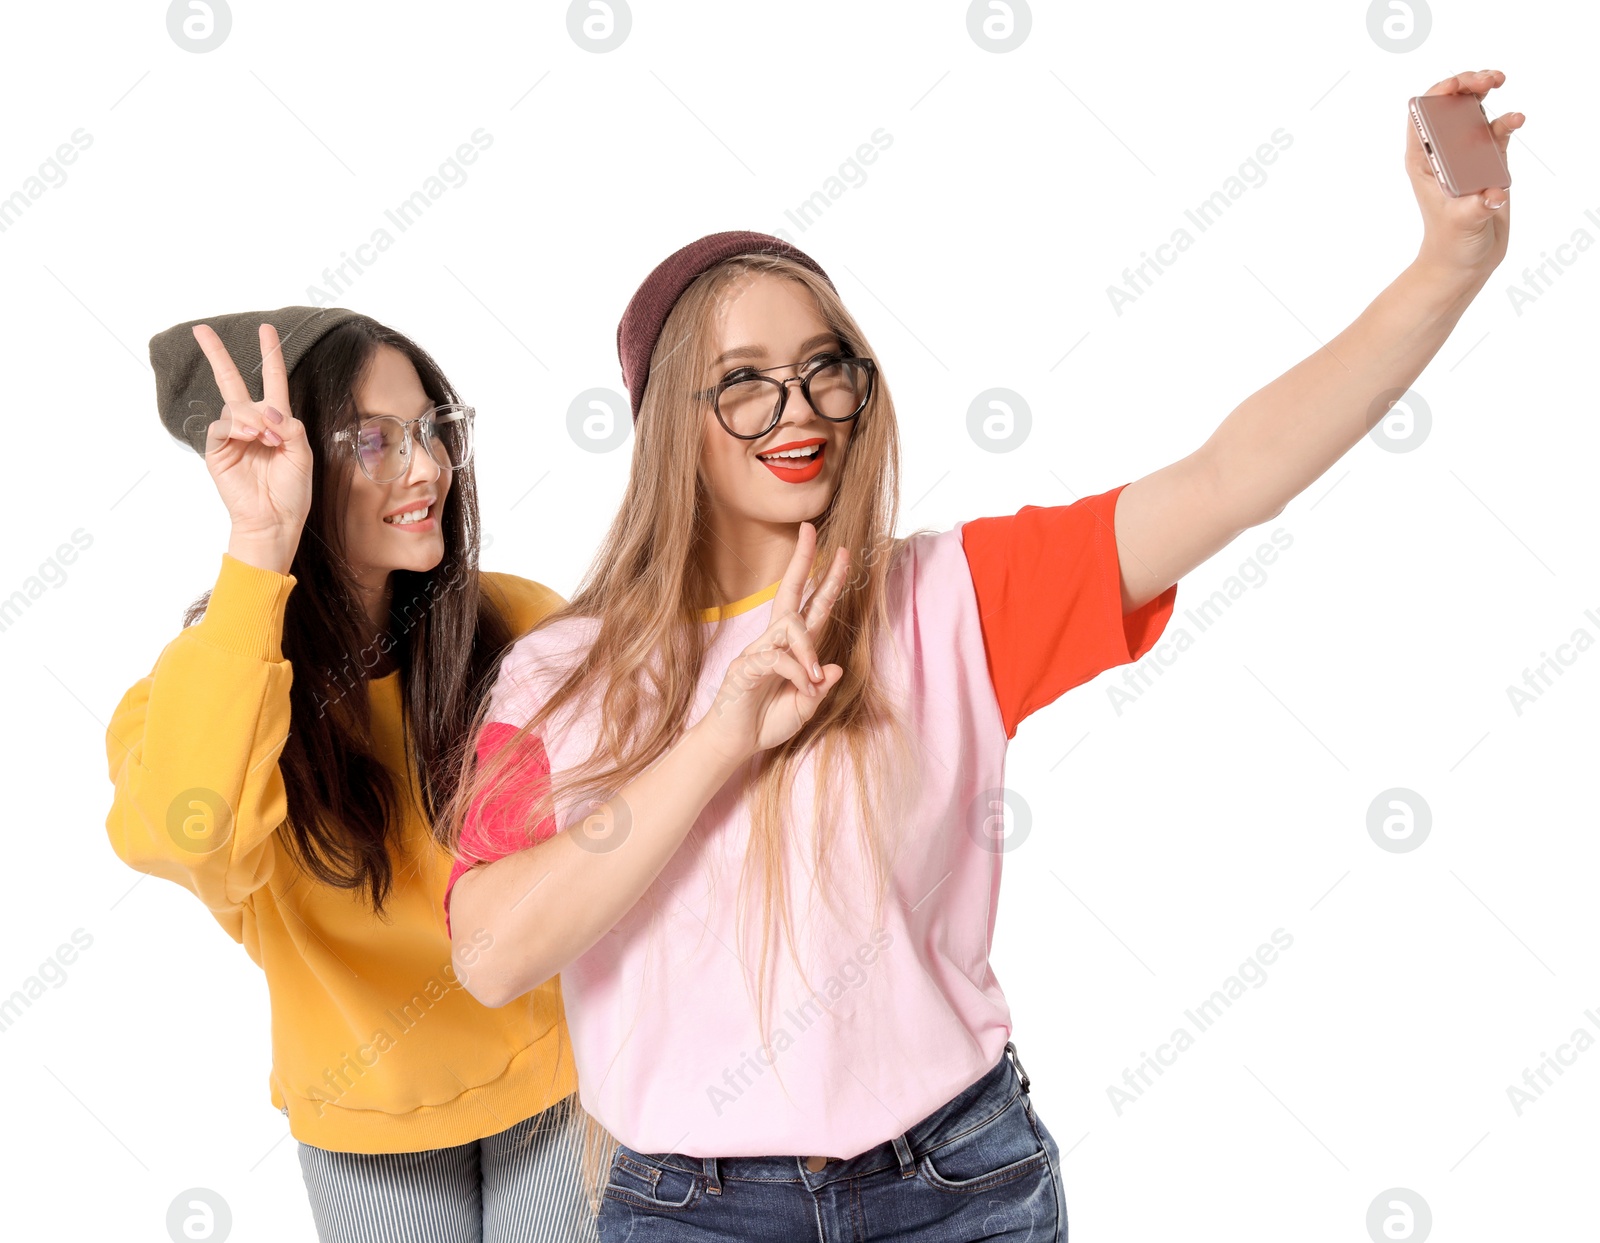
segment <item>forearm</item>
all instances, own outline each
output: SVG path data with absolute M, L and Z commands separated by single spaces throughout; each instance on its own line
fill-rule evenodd
M 1218 509 L 1238 532 L 1272 518 L 1365 436 L 1388 407 L 1373 405 L 1385 391 L 1408 389 L 1442 345 L 1485 280 L 1442 273 L 1419 260 L 1409 265 L 1339 336 L 1245 400 L 1221 424 L 1199 452 L 1208 463 Z
M 116 708 L 107 731 L 108 764 L 115 795 L 105 824 L 112 849 L 129 867 L 176 882 L 193 891 L 219 917 L 237 909 L 271 878 L 274 861 L 270 840 L 286 816 L 286 798 L 277 760 L 288 730 L 288 677 L 204 651 L 196 643 L 187 651 L 169 649 L 155 675 L 130 689 Z
M 1242 402 L 1194 453 L 1125 486 L 1114 517 L 1126 611 L 1148 601 L 1252 527 L 1271 519 L 1356 444 L 1387 411 L 1380 395 L 1406 390 L 1436 353 L 1487 278 L 1456 275 L 1418 259 L 1410 265 L 1336 338 Z
M 1423 217 L 1423 237 L 1415 259 L 1340 335 L 1241 403 L 1196 451 L 1123 487 L 1114 516 L 1125 611 L 1154 598 L 1248 529 L 1271 519 L 1362 439 L 1416 380 L 1506 253 L 1509 235 L 1508 197 L 1498 188 L 1458 198 L 1442 194 L 1414 125 L 1405 124 L 1405 167 Z M 1431 96 L 1471 93 L 1479 98 L 1505 80 L 1500 71 L 1477 71 L 1443 80 L 1426 93 Z M 1523 114 L 1512 112 L 1494 120 L 1489 128 L 1502 155 Z
M 455 945 L 471 946 L 470 963 L 458 952 L 454 967 L 469 993 L 491 1007 L 504 1005 L 548 980 L 612 929 L 640 899 L 681 844 L 708 801 L 742 764 L 711 744 L 707 732 L 697 726 L 688 730 L 657 763 L 623 788 L 591 816 L 543 842 L 466 873 L 457 882 L 450 902 Z M 610 824 L 607 838 L 588 838 L 583 829 L 600 817 Z M 477 929 L 490 934 L 474 940 Z
M 114 788 L 113 804 L 106 823 L 112 849 L 132 867 L 185 885 L 220 916 L 238 908 L 270 878 L 274 861 L 270 839 L 286 817 L 286 794 L 278 761 L 290 730 L 292 667 L 281 655 L 282 616 L 293 579 L 224 561 L 204 619 L 169 644 L 151 673 L 125 694 L 112 715 L 106 738 L 108 769 Z

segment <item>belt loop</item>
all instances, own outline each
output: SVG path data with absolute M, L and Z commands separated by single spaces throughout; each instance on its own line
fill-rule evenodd
M 707 1188 L 708 1194 L 717 1195 L 722 1194 L 722 1188 L 719 1178 L 717 1166 L 717 1157 L 703 1157 L 703 1171 L 708 1184 Z
M 910 1148 L 905 1135 L 901 1134 L 894 1137 L 893 1144 L 899 1164 L 902 1178 L 909 1178 L 915 1176 L 916 1171 Z
M 1014 1043 L 1008 1041 L 1005 1046 L 1005 1051 L 1011 1058 L 1020 1077 L 1021 1089 L 1024 1094 L 1029 1093 L 1030 1080 L 1018 1057 Z

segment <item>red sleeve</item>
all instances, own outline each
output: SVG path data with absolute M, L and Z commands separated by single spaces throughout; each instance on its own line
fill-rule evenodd
M 456 853 L 456 860 L 448 878 L 443 899 L 448 934 L 450 927 L 450 896 L 457 880 L 477 862 L 492 862 L 545 840 L 555 833 L 554 815 L 548 814 L 535 825 L 531 824 L 531 809 L 550 787 L 550 763 L 541 738 L 530 734 L 521 742 L 515 768 L 507 778 L 508 785 L 490 802 L 484 797 L 473 804 L 466 815 Z M 483 728 L 476 747 L 478 770 L 510 743 L 517 731 L 514 725 L 493 721 Z
M 1175 608 L 1176 584 L 1135 611 L 1124 614 L 1113 518 L 1121 487 L 1060 507 L 1025 506 L 1014 515 L 980 518 L 962 524 L 961 535 L 976 594 L 988 666 L 1009 739 L 1024 718 L 1107 669 L 1142 658 L 1157 642 Z

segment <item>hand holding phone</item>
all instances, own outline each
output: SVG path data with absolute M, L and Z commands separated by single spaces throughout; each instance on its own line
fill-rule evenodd
M 1504 159 L 1513 133 L 1526 122 L 1523 113 L 1506 112 L 1489 121 L 1480 103 L 1505 83 L 1506 75 L 1498 70 L 1480 70 L 1451 75 L 1410 101 L 1405 126 L 1404 167 L 1422 218 L 1423 234 L 1418 253 L 1421 272 L 1458 292 L 1479 288 L 1507 253 L 1510 229 L 1510 178 Z
M 1408 102 L 1409 112 L 1439 184 L 1446 194 L 1457 199 L 1492 187 L 1509 188 L 1512 179 L 1480 98 L 1475 94 L 1460 92 L 1414 96 Z

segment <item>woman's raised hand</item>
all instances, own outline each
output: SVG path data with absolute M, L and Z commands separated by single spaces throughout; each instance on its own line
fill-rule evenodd
M 1497 186 L 1453 199 L 1441 189 L 1414 124 L 1407 117 L 1405 165 L 1425 224 L 1419 256 L 1443 274 L 1484 282 L 1506 254 L 1509 237 L 1509 190 Z M 1506 75 L 1498 69 L 1462 73 L 1436 83 L 1425 95 L 1470 93 L 1482 101 L 1488 93 L 1504 84 Z M 1519 112 L 1509 112 L 1494 119 L 1488 128 L 1503 157 L 1507 154 L 1511 134 L 1527 119 Z
M 312 493 L 312 455 L 304 425 L 294 417 L 290 407 L 287 373 L 276 329 L 265 322 L 259 326 L 264 400 L 256 403 L 222 341 L 208 325 L 195 325 L 193 332 L 212 369 L 215 382 L 226 403 L 221 417 L 208 426 L 205 456 L 207 467 L 227 508 L 232 524 L 229 552 L 237 558 L 282 574 L 289 571 L 310 506 Z
M 844 587 L 849 550 L 840 548 L 827 575 L 807 603 L 803 615 L 799 610 L 804 586 L 809 579 L 816 552 L 816 530 L 812 523 L 802 522 L 795 550 L 773 603 L 772 621 L 767 630 L 730 663 L 713 705 L 695 728 L 705 730 L 719 750 L 740 761 L 789 739 L 814 715 L 824 698 L 844 674 L 838 664 L 820 665 L 815 647 L 828 621 L 831 609 Z

